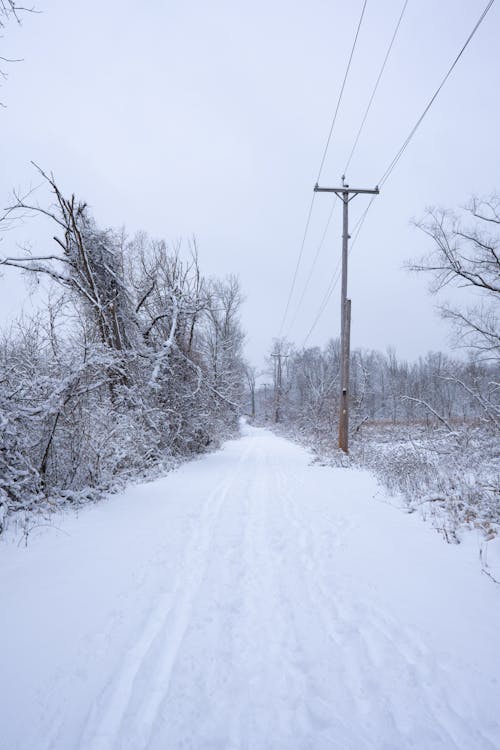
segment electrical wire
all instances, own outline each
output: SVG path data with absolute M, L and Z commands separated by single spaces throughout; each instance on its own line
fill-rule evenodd
M 325 310 L 336 287 L 340 278 L 340 257 L 339 259 L 330 280 L 329 285 L 324 295 L 314 321 L 302 343 L 302 348 L 304 348 Z M 355 225 L 353 231 L 355 234 L 350 250 L 352 250 L 355 244 L 364 221 L 365 216 L 368 211 L 369 207 L 375 198 L 375 196 L 372 196 L 368 207 Z
M 400 148 L 381 177 L 378 184 L 380 187 L 384 185 L 415 134 L 418 128 L 445 84 L 462 55 L 495 1 L 496 0 L 489 0 L 479 18 L 468 37 L 443 78 L 441 82 Z M 374 195 L 363 213 L 358 223 L 358 228 L 351 247 L 352 250 L 361 230 L 375 197 Z
M 322 316 L 337 285 L 340 277 L 340 258 L 333 273 L 328 287 L 323 298 L 315 318 L 311 326 L 302 343 L 301 349 L 305 348 L 305 347 L 317 324 Z
M 361 135 L 385 69 L 397 35 L 403 19 L 409 0 L 404 0 L 402 8 L 399 15 L 391 38 L 371 94 L 360 125 L 354 140 L 352 148 L 345 166 L 343 173 L 346 174 L 355 152 Z M 338 197 L 336 196 L 332 208 L 328 217 L 326 226 L 312 263 L 300 298 L 295 311 L 293 318 L 288 327 L 288 331 L 293 328 L 309 285 L 327 233 Z M 365 8 L 363 7 L 357 34 L 356 39 L 359 31 Z M 336 112 L 332 125 L 332 131 L 336 116 Z
M 408 4 L 409 0 L 404 0 L 404 2 L 385 56 L 373 89 L 367 106 L 363 116 L 362 121 L 356 136 L 343 173 L 346 174 L 351 162 L 369 113 L 379 85 L 387 64 L 391 52 Z
M 299 313 L 308 288 L 322 248 L 330 225 L 338 198 L 335 196 L 326 224 L 324 231 L 315 253 L 303 290 L 296 307 L 295 312 L 291 321 L 289 324 L 287 334 L 293 327 Z
M 489 0 L 474 27 L 457 55 L 422 113 L 385 171 L 379 181 L 379 186 L 383 186 L 394 169 L 419 127 L 437 97 L 457 64 L 492 6 L 495 0 Z
M 303 253 L 311 219 L 316 193 L 313 192 L 301 244 L 295 267 L 291 285 L 286 304 L 281 323 L 279 331 L 278 338 L 281 337 L 287 316 L 294 290 Z
M 327 139 L 321 160 L 317 178 L 317 183 L 319 181 L 324 165 L 332 137 L 336 121 L 343 95 L 357 42 L 368 0 L 364 0 L 353 43 L 351 49 L 345 73 L 338 98 Z M 279 331 L 279 337 L 281 337 L 295 287 L 298 273 L 300 266 L 311 219 L 315 198 L 315 192 L 313 194 L 307 217 L 302 240 L 297 259 L 287 300 Z
M 367 4 L 367 0 L 364 0 L 359 20 L 349 58 L 343 81 L 334 113 L 320 165 L 316 182 L 319 182 L 326 158 L 333 132 L 340 106 L 346 84 L 352 61 Z
M 489 0 L 480 16 L 459 52 L 453 61 L 430 100 L 403 143 L 389 164 L 378 183 L 379 187 L 383 186 L 395 168 L 400 159 L 446 82 L 492 6 L 496 0 Z M 335 279 L 335 271 L 313 323 L 304 340 L 303 347 L 305 346 L 321 317 L 325 309 L 338 281 L 338 274 Z M 375 196 L 373 196 L 357 223 L 354 229 L 355 233 L 349 252 L 353 250 L 369 211 L 374 201 Z

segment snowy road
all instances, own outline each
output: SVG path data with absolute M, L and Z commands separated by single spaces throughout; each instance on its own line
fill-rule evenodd
M 59 529 L 41 529 L 25 550 L 5 541 L 0 546 L 0 747 L 4 750 L 172 750 L 183 748 L 222 750 L 389 750 L 453 748 L 480 750 L 500 747 L 500 599 L 498 589 L 480 571 L 473 545 L 448 546 L 418 519 L 372 498 L 381 491 L 367 473 L 314 466 L 306 451 L 263 430 L 245 427 L 243 438 L 227 443 L 222 451 L 185 465 L 162 480 L 139 486 L 59 523 Z

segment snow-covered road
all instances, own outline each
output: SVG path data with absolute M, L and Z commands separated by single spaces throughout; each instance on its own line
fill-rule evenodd
M 7 540 L 0 544 L 0 747 L 4 750 L 209 750 L 391 750 L 449 748 L 473 750 L 500 749 L 500 599 L 498 587 L 481 574 L 473 544 L 450 546 L 418 519 L 390 507 L 372 478 L 365 472 L 316 466 L 305 450 L 265 431 L 244 426 L 243 438 L 227 443 L 221 451 L 185 465 L 161 480 L 134 487 L 73 517 L 67 514 L 54 529 L 39 529 L 26 550 Z

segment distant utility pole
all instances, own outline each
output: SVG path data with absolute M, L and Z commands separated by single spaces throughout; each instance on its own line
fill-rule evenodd
M 275 370 L 275 424 L 280 421 L 281 414 L 280 410 L 281 406 L 282 382 L 282 358 L 286 358 L 290 355 L 279 352 L 271 354 L 271 356 L 276 359 Z
M 351 301 L 347 296 L 348 243 L 350 237 L 348 233 L 348 204 L 357 194 L 379 194 L 378 186 L 373 189 L 353 189 L 344 181 L 346 176 L 342 175 L 342 188 L 329 188 L 319 187 L 317 183 L 314 188 L 314 192 L 323 192 L 334 193 L 343 201 L 343 227 L 341 307 L 341 381 L 338 440 L 338 445 L 347 455 L 348 451 L 349 405 L 349 373 L 350 349 Z

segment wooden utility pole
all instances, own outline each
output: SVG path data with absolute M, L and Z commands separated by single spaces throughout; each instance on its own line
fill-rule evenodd
M 351 300 L 347 298 L 348 258 L 348 241 L 350 237 L 348 233 L 348 204 L 357 194 L 379 194 L 379 188 L 369 189 L 352 189 L 345 181 L 345 176 L 342 176 L 342 188 L 329 188 L 319 187 L 317 183 L 314 188 L 314 192 L 323 192 L 334 193 L 343 201 L 342 268 L 341 299 L 341 333 L 340 337 L 341 347 L 341 372 L 338 441 L 338 447 L 348 454 L 349 401 L 349 378 L 350 346 Z
M 279 352 L 277 353 L 272 353 L 271 356 L 276 359 L 275 372 L 275 424 L 280 421 L 281 414 L 280 410 L 281 404 L 282 382 L 282 359 L 287 357 L 290 355 Z

